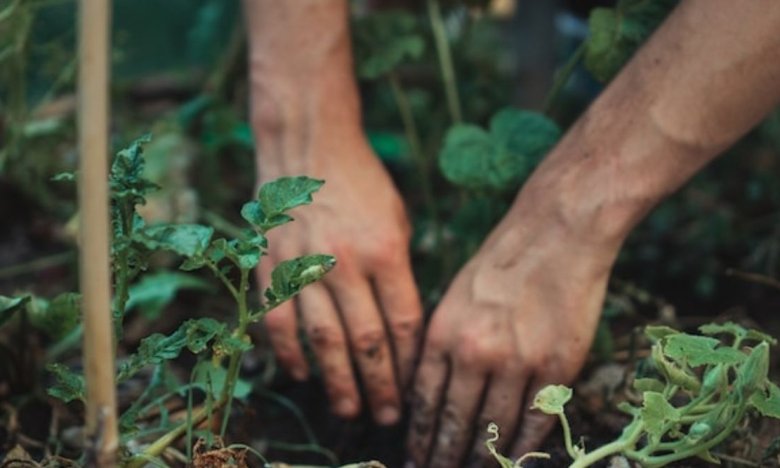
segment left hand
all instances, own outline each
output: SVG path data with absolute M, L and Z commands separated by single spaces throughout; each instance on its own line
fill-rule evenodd
M 595 332 L 614 252 L 588 248 L 563 234 L 564 229 L 544 229 L 546 223 L 518 213 L 509 213 L 474 258 L 460 272 L 434 314 L 426 337 L 424 350 L 414 386 L 411 429 L 408 444 L 410 455 L 416 467 L 455 467 L 464 462 L 484 464 L 489 456 L 484 446 L 487 424 L 494 421 L 500 428 L 502 453 L 518 456 L 537 447 L 556 421 L 528 408 L 537 391 L 549 384 L 571 383 L 583 364 Z

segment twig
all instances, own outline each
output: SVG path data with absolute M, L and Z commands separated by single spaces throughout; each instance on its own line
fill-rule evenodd
M 729 268 L 725 272 L 726 275 L 736 277 L 741 279 L 747 281 L 771 287 L 776 289 L 780 289 L 780 281 L 774 278 L 757 273 L 743 271 Z
M 30 261 L 0 268 L 0 279 L 6 279 L 25 274 L 32 273 L 65 264 L 71 261 L 75 256 L 75 252 L 68 251 L 34 259 Z

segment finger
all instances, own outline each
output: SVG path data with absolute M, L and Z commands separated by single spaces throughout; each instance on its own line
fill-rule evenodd
M 425 467 L 435 430 L 436 418 L 447 380 L 449 368 L 448 362 L 438 343 L 434 342 L 429 338 L 426 343 L 420 364 L 416 373 L 412 395 L 412 411 L 410 429 L 407 442 L 407 446 L 410 458 L 416 467 Z
M 393 361 L 386 330 L 370 285 L 362 276 L 357 274 L 352 278 L 343 278 L 350 273 L 342 264 L 342 278 L 334 278 L 332 289 L 346 328 L 352 354 L 362 379 L 369 405 L 375 420 L 380 424 L 389 425 L 397 422 L 400 416 L 400 398 L 393 367 Z
M 477 413 L 487 378 L 483 373 L 457 366 L 453 370 L 449 385 L 447 389 L 446 401 L 439 417 L 437 434 L 434 440 L 434 446 L 431 452 L 430 468 L 448 468 L 461 465 L 474 429 L 474 420 Z
M 303 290 L 299 297 L 299 304 L 304 327 L 323 375 L 324 384 L 335 414 L 342 417 L 349 418 L 356 416 L 359 412 L 360 404 L 360 397 L 353 373 L 349 356 L 345 334 L 330 294 L 322 284 L 314 283 Z
M 267 313 L 264 319 L 264 324 L 276 356 L 282 367 L 286 369 L 294 379 L 301 381 L 306 379 L 310 371 L 298 337 L 298 322 L 293 301 L 284 303 Z M 270 284 L 270 273 L 271 267 L 270 262 L 263 262 L 257 270 L 258 282 L 261 286 Z
M 483 407 L 477 420 L 476 434 L 473 447 L 468 457 L 470 466 L 487 466 L 488 462 L 492 460 L 492 456 L 486 447 L 485 442 L 488 438 L 487 428 L 490 423 L 495 423 L 498 427 L 501 437 L 493 444 L 500 454 L 505 454 L 511 445 L 512 437 L 516 428 L 522 410 L 523 398 L 523 392 L 526 382 L 523 375 L 513 374 L 492 379 L 489 386 Z
M 388 329 L 391 337 L 395 359 L 396 371 L 401 388 L 406 388 L 410 381 L 419 345 L 420 332 L 422 328 L 422 309 L 408 256 L 404 255 L 400 265 L 394 268 L 384 268 L 375 274 L 374 283 Z
M 513 445 L 511 453 L 515 459 L 531 451 L 537 450 L 554 426 L 557 420 L 554 416 L 547 415 L 538 410 L 530 409 L 534 398 L 537 393 L 546 386 L 553 382 L 548 379 L 535 378 L 529 387 L 522 409 L 522 413 L 520 421 L 520 427 L 517 433 L 517 438 Z

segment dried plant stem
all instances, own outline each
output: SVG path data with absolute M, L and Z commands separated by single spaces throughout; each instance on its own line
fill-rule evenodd
M 84 342 L 84 364 L 87 387 L 87 411 L 88 463 L 99 467 L 115 467 L 118 443 L 111 312 L 109 250 L 109 197 L 107 180 L 108 130 L 108 73 L 110 6 L 109 0 L 81 0 L 79 15 L 79 109 L 78 130 L 80 154 L 79 204 L 80 210 L 80 285 L 83 297 Z

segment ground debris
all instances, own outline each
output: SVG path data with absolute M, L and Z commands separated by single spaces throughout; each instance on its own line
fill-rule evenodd
M 224 447 L 223 443 L 220 441 L 215 442 L 210 448 L 204 439 L 199 439 L 194 446 L 193 451 L 193 459 L 192 468 L 215 468 L 230 467 L 249 468 L 246 459 L 247 450 L 243 448 Z

